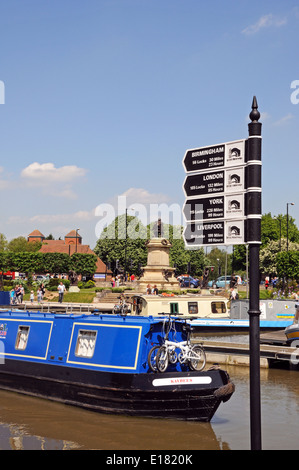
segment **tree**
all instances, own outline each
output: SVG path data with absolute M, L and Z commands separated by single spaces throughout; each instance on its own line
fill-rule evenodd
M 287 242 L 284 238 L 281 240 L 275 241 L 271 241 L 260 250 L 260 267 L 261 273 L 272 277 L 274 276 L 283 277 L 288 274 L 283 272 L 283 267 L 282 269 L 283 260 L 285 260 L 284 255 L 280 258 L 278 270 L 278 255 L 281 253 L 285 253 L 286 256 L 288 252 L 286 250 Z M 289 252 L 295 252 L 299 250 L 299 243 L 289 242 Z
M 10 270 L 27 273 L 44 272 L 44 254 L 37 252 L 10 252 Z
M 8 243 L 6 238 L 4 234 L 0 233 L 0 252 L 2 252 L 6 250 L 7 246 Z
M 54 252 L 56 253 L 43 253 L 43 269 L 40 271 L 46 273 L 50 273 L 61 274 L 69 272 L 70 268 L 70 257 L 68 254 L 64 253 L 60 253 Z
M 138 274 L 138 265 L 145 266 L 147 262 L 147 254 L 146 241 L 154 236 L 153 231 L 153 223 L 149 224 L 145 227 L 137 217 L 127 216 L 127 239 L 126 241 L 125 222 L 125 214 L 118 217 L 107 227 L 102 232 L 94 250 L 95 253 L 106 263 L 119 260 L 119 266 L 124 267 L 127 260 L 127 271 Z M 176 265 L 176 269 L 177 275 L 186 273 L 189 261 L 191 265 L 192 274 L 201 275 L 205 264 L 205 258 L 203 249 L 197 250 L 186 250 L 182 236 L 183 227 L 163 224 L 165 237 L 169 240 L 172 246 L 170 249 L 170 266 Z M 132 259 L 132 266 L 130 261 Z
M 271 241 L 278 241 L 282 238 L 287 238 L 287 226 L 288 224 L 288 238 L 290 242 L 299 242 L 299 231 L 295 223 L 295 219 L 290 216 L 287 224 L 287 216 L 280 214 L 276 216 L 272 216 L 270 212 L 262 216 L 261 224 L 262 242 L 262 247 Z
M 70 269 L 74 271 L 78 274 L 85 275 L 92 275 L 95 273 L 96 269 L 96 262 L 97 258 L 96 256 L 92 254 L 78 253 L 74 253 L 70 258 L 70 264 L 69 262 Z
M 133 265 L 131 271 L 137 274 L 138 268 L 138 264 L 145 266 L 147 259 L 147 252 L 145 243 L 147 239 L 147 229 L 137 217 L 127 216 L 125 214 L 115 218 L 115 220 L 107 227 L 103 230 L 96 244 L 94 251 L 104 263 L 119 261 L 119 265 L 124 268 L 127 261 L 127 269 L 130 265 L 129 260 L 133 260 Z
M 42 243 L 40 242 L 28 242 L 26 238 L 22 236 L 13 239 L 9 242 L 7 246 L 7 250 L 13 252 L 34 252 L 38 251 L 41 247 Z
M 277 245 L 272 245 L 268 248 L 270 252 L 274 251 L 278 252 L 280 250 L 286 250 L 286 242 L 285 242 L 287 234 L 287 219 L 286 215 L 272 216 L 270 212 L 262 216 L 261 223 L 261 250 L 262 254 L 261 261 L 263 263 L 262 272 L 269 274 L 271 274 L 266 270 L 271 267 L 271 262 L 274 267 L 273 260 L 267 260 L 265 255 L 268 251 L 263 252 L 263 249 L 266 248 L 269 243 L 273 242 L 277 242 Z M 234 252 L 233 269 L 237 271 L 246 269 L 246 245 L 238 245 L 234 247 Z M 289 250 L 291 250 L 291 242 L 299 243 L 299 231 L 295 223 L 295 219 L 289 216 L 288 230 Z M 270 255 L 273 257 L 274 253 Z
M 299 280 L 299 251 L 284 251 L 277 254 L 277 271 L 278 277 L 290 279 L 294 279 Z

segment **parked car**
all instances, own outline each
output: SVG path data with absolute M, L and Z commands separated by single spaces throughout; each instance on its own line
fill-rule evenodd
M 44 281 L 45 281 L 49 278 L 43 275 L 36 275 L 35 278 L 35 280 L 39 282 Z
M 185 287 L 196 288 L 200 287 L 200 283 L 198 279 L 196 279 L 191 276 L 180 276 L 179 283 L 180 281 L 180 287 Z
M 229 285 L 231 281 L 231 277 L 230 275 L 228 276 L 221 276 L 216 279 L 217 280 L 209 281 L 208 286 L 208 287 L 219 288 L 225 288 L 225 285 Z M 239 285 L 243 283 L 241 276 L 237 275 L 235 275 L 235 277 L 237 281 L 237 285 Z

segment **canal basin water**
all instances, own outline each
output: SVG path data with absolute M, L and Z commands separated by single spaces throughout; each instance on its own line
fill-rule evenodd
M 250 408 L 249 391 L 249 367 L 226 366 L 237 390 L 229 401 L 221 405 L 210 423 L 176 421 L 136 418 L 121 416 L 105 415 L 58 403 L 5 391 L 0 391 L 0 449 L 20 449 L 33 450 L 37 449 L 54 450 L 60 449 L 97 450 L 216 450 L 250 450 L 250 435 L 249 412 Z M 262 445 L 265 450 L 285 450 L 298 448 L 299 423 L 299 371 L 272 369 L 262 369 L 261 374 Z

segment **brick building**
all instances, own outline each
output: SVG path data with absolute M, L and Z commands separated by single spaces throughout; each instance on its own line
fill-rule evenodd
M 42 245 L 39 251 L 43 253 L 65 253 L 71 255 L 75 253 L 91 254 L 95 254 L 88 245 L 82 244 L 82 238 L 76 230 L 72 230 L 66 236 L 65 234 L 64 240 L 46 240 L 44 235 L 38 230 L 35 230 L 28 235 L 28 242 L 41 242 Z M 110 271 L 99 257 L 97 257 L 96 266 L 96 271 L 94 277 L 95 281 L 100 279 L 105 280 L 105 279 L 109 280 L 111 278 L 112 272 Z

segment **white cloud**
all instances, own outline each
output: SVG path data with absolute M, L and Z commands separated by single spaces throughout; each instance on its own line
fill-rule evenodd
M 242 33 L 248 35 L 255 34 L 261 30 L 261 29 L 271 27 L 280 27 L 286 24 L 287 22 L 287 18 L 285 17 L 277 17 L 270 13 L 270 14 L 260 17 L 257 22 L 251 25 L 250 25 L 243 30 Z
M 21 176 L 28 186 L 42 187 L 44 193 L 49 194 L 52 196 L 68 199 L 74 199 L 77 197 L 71 185 L 77 180 L 83 178 L 88 171 L 75 165 L 63 166 L 57 169 L 53 163 L 45 163 L 41 164 L 37 162 L 33 162 L 21 171 Z
M 63 183 L 70 182 L 81 177 L 85 176 L 86 170 L 75 165 L 64 166 L 59 168 L 56 168 L 53 163 L 47 163 L 41 164 L 37 162 L 34 162 L 22 170 L 21 174 L 22 178 L 24 178 L 28 181 L 38 184 L 42 184 L 46 183 L 49 184 L 54 182 Z
M 169 202 L 169 198 L 167 195 L 160 193 L 151 193 L 147 190 L 142 188 L 130 188 L 127 190 L 122 194 L 119 196 L 125 196 L 128 202 L 126 203 L 131 204 L 137 203 L 142 204 L 153 204 L 157 203 L 157 204 L 165 202 Z
M 274 125 L 272 126 L 280 126 L 286 123 L 294 118 L 294 115 L 290 113 L 284 116 L 280 119 L 272 124 Z
M 29 223 L 35 226 L 39 226 L 39 224 L 44 225 L 44 224 L 49 225 L 61 224 L 63 222 L 69 223 L 72 222 L 74 223 L 80 221 L 89 221 L 94 219 L 95 217 L 94 213 L 94 209 L 90 211 L 80 211 L 74 212 L 70 214 L 40 214 L 34 215 L 30 217 L 22 216 L 16 216 L 12 215 L 12 216 L 8 218 L 8 224 L 20 224 Z

